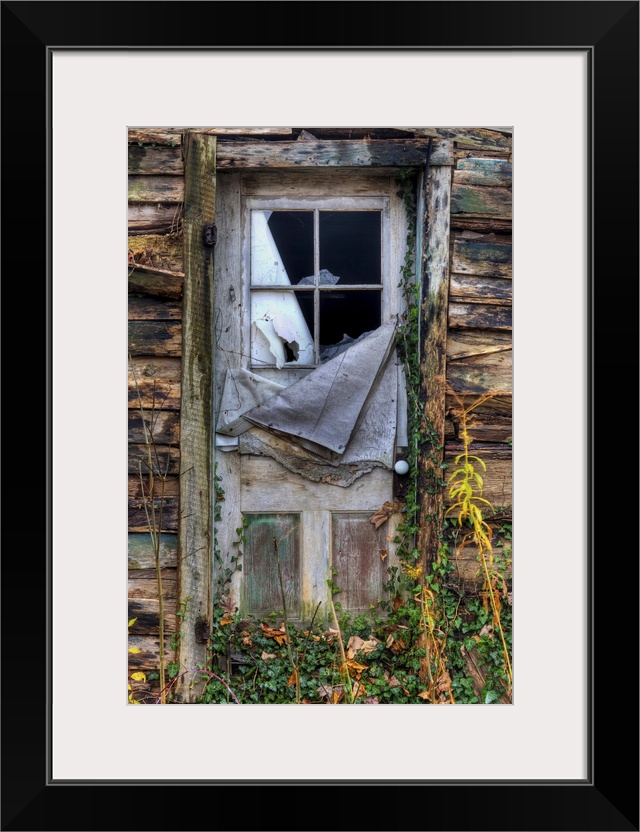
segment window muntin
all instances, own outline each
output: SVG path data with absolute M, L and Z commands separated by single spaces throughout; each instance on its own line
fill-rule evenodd
M 250 328 L 245 334 L 250 345 L 250 365 L 251 369 L 286 368 L 315 368 L 331 358 L 355 340 L 380 326 L 387 311 L 383 292 L 387 269 L 388 197 L 345 197 L 337 198 L 247 200 L 247 221 Z

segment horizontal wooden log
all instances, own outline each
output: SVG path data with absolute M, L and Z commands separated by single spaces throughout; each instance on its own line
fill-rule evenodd
M 181 376 L 181 359 L 173 357 L 152 357 L 136 356 L 129 359 L 129 371 L 131 378 L 135 377 L 139 382 L 144 380 L 175 383 L 179 384 Z
M 449 393 L 446 398 L 445 412 L 446 416 L 445 431 L 447 453 L 454 455 L 461 453 L 463 449 L 459 439 L 460 409 L 476 405 L 469 415 L 469 432 L 472 437 L 474 448 L 480 449 L 480 455 L 487 458 L 511 459 L 512 451 L 509 441 L 512 431 L 512 395 L 493 396 L 477 406 L 478 395 L 456 395 Z
M 129 599 L 148 599 L 155 600 L 159 597 L 157 575 L 155 566 L 149 569 L 129 569 L 128 574 L 127 590 Z M 177 596 L 177 571 L 175 567 L 161 568 L 162 591 L 165 602 L 171 602 L 174 607 Z
M 510 450 L 511 446 L 508 444 L 512 438 L 512 422 L 510 418 L 492 420 L 490 421 L 479 421 L 469 428 L 469 434 L 472 439 L 471 446 L 475 451 L 479 443 L 503 443 L 505 447 Z M 451 420 L 445 420 L 445 441 L 454 442 L 458 441 L 458 426 L 454 424 Z
M 159 532 L 177 532 L 179 521 L 179 501 L 177 497 L 167 497 L 162 502 L 162 523 L 157 522 Z M 128 531 L 132 533 L 145 533 L 150 531 L 144 503 L 140 500 L 129 501 L 128 512 Z M 156 514 L 158 517 L 161 504 L 161 500 L 155 500 Z
M 130 321 L 128 330 L 129 334 L 129 354 L 134 355 L 163 356 L 180 356 L 182 351 L 182 323 L 175 321 Z
M 447 385 L 450 390 L 460 395 L 478 395 L 491 392 L 495 394 L 508 394 L 512 392 L 513 375 L 512 350 L 447 362 Z
M 185 128 L 129 128 L 128 133 L 129 144 L 133 143 L 178 146 L 182 146 L 182 136 Z M 255 135 L 282 136 L 292 135 L 293 130 L 289 127 L 248 127 L 201 127 L 189 128 L 190 132 L 222 136 L 234 135 L 243 136 Z
M 350 128 L 338 127 L 308 127 L 301 131 L 296 140 L 302 140 L 301 133 L 310 134 L 318 140 L 349 140 L 372 139 L 397 139 L 401 138 L 408 139 L 415 138 L 413 131 L 401 128 L 387 128 L 365 127 Z M 294 132 L 298 132 L 299 128 L 296 128 Z
M 181 147 L 158 146 L 152 147 L 133 144 L 128 147 L 128 175 L 141 175 L 180 176 L 184 175 L 184 164 Z
M 182 143 L 183 128 L 153 127 L 143 127 L 137 128 L 133 127 L 128 129 L 128 141 L 129 145 L 135 144 L 140 145 L 162 145 L 172 147 L 180 147 Z
M 388 195 L 398 170 L 389 168 L 380 168 L 350 171 L 335 169 L 328 172 L 320 168 L 301 170 L 279 170 L 275 171 L 261 170 L 257 172 L 245 169 L 241 174 L 241 191 L 243 195 L 277 196 L 300 195 L 301 186 L 307 196 L 327 196 Z M 224 177 L 226 172 L 220 171 L 218 175 Z M 233 175 L 230 170 L 226 175 Z
M 166 474 L 171 475 L 179 474 L 180 468 L 180 455 L 179 448 L 163 445 L 156 445 L 152 458 L 152 465 L 155 474 L 162 475 Z M 128 473 L 134 475 L 139 474 L 140 468 L 140 460 L 143 460 L 143 471 L 148 471 L 148 460 L 147 449 L 145 445 L 140 443 L 130 443 L 128 446 Z
M 130 686 L 129 694 L 133 697 L 134 702 L 141 705 L 152 705 L 159 704 L 160 688 L 159 679 L 148 680 L 140 681 L 129 678 L 128 683 Z
M 427 136 L 454 141 L 461 147 L 472 148 L 482 148 L 488 150 L 501 150 L 510 151 L 512 147 L 512 138 L 508 135 L 504 135 L 498 131 L 482 128 L 438 128 L 423 127 L 419 128 L 406 128 L 416 135 Z
M 492 460 L 512 460 L 512 446 L 508 443 L 483 442 L 477 441 L 474 444 L 474 452 L 484 460 L 487 465 Z M 453 459 L 464 451 L 462 443 L 458 440 L 452 439 L 447 439 L 446 446 L 446 455 L 449 460 Z
M 456 303 L 449 303 L 449 328 L 463 328 L 512 330 L 512 307 L 474 303 Z
M 129 256 L 135 260 L 136 272 L 141 267 L 184 275 L 183 235 L 175 232 L 166 234 L 153 234 L 128 237 L 128 244 Z M 129 272 L 135 266 L 130 260 L 128 266 Z
M 484 158 L 504 161 L 508 163 L 512 163 L 512 151 L 481 149 L 473 149 L 465 148 L 455 144 L 454 149 L 455 166 L 462 160 L 470 158 Z
M 128 619 L 137 618 L 134 626 L 136 635 L 142 636 L 149 635 L 157 635 L 159 631 L 159 603 L 157 599 L 147 598 L 128 598 Z M 171 634 L 176 632 L 176 624 L 178 620 L 176 615 L 175 604 L 165 603 L 164 618 L 165 634 Z M 134 646 L 134 640 L 130 635 L 129 646 Z
M 144 411 L 145 422 L 150 426 L 154 441 L 158 445 L 175 445 L 179 444 L 180 426 L 180 414 L 175 411 L 157 411 L 153 413 L 149 411 Z M 129 443 L 145 443 L 146 439 L 142 422 L 142 415 L 139 409 L 130 409 L 128 417 Z
M 142 472 L 143 482 L 136 471 L 128 476 L 128 496 L 131 501 L 142 502 L 143 496 L 147 496 L 149 487 L 148 467 L 143 464 Z M 174 475 L 168 475 L 165 477 L 158 476 L 154 477 L 154 494 L 159 500 L 163 492 L 165 498 L 174 497 L 179 496 L 179 477 Z M 156 461 L 152 459 L 152 465 L 157 465 Z M 160 464 L 162 467 L 162 460 Z
M 130 321 L 151 320 L 181 320 L 182 316 L 182 305 L 180 301 L 165 299 L 153 298 L 143 295 L 129 294 L 128 303 L 128 316 Z
M 217 168 L 222 169 L 259 168 L 295 168 L 307 166 L 318 167 L 423 166 L 426 162 L 428 142 L 424 140 L 374 140 L 370 141 L 357 141 L 229 142 L 220 143 L 217 150 Z M 434 143 L 431 158 L 431 165 L 453 165 L 452 144 L 446 143 Z
M 137 203 L 144 202 L 178 203 L 183 201 L 184 193 L 184 178 L 179 176 L 172 176 L 130 175 L 128 179 L 128 201 Z
M 496 233 L 501 235 L 506 234 L 510 234 L 512 229 L 512 219 L 504 219 L 497 216 L 491 217 L 478 217 L 461 214 L 452 214 L 450 220 L 451 228 L 456 231 L 472 231 L 485 234 Z
M 512 461 L 508 459 L 485 459 L 487 471 L 480 471 L 484 484 L 481 496 L 491 504 L 494 511 L 512 504 Z M 445 477 L 447 481 L 455 469 L 454 462 L 455 455 L 446 450 L 445 461 L 449 466 L 445 471 Z M 449 488 L 448 485 L 445 489 L 445 504 L 448 508 L 453 502 L 449 496 Z M 455 519 L 456 513 L 452 512 L 447 516 L 451 519 Z M 487 516 L 491 513 L 491 509 L 487 508 Z
M 152 410 L 180 410 L 180 387 L 179 382 L 172 382 L 150 379 L 135 380 L 130 376 L 128 382 L 128 408 L 137 409 L 141 408 Z
M 482 234 L 470 231 L 465 231 L 454 236 L 452 242 L 452 271 L 457 273 L 510 278 L 512 274 L 512 244 L 510 235 Z
M 181 362 L 180 358 L 167 358 L 163 357 L 153 358 L 132 356 L 129 363 L 128 391 L 130 408 L 137 408 L 171 410 L 180 409 L 180 382 Z
M 474 303 L 491 303 L 499 305 L 508 306 L 512 305 L 512 280 L 500 277 L 491 277 L 472 275 L 463 275 L 452 272 L 450 280 L 450 299 L 457 302 Z
M 182 220 L 182 204 L 144 203 L 128 203 L 128 235 L 162 234 L 174 231 L 180 231 Z
M 510 188 L 512 184 L 512 164 L 504 159 L 478 158 L 461 158 L 453 172 L 453 183 L 463 185 L 496 186 Z
M 168 272 L 164 274 L 145 273 L 136 270 L 129 273 L 128 282 L 128 289 L 130 293 L 137 293 L 146 295 L 152 297 L 180 300 L 182 296 L 183 286 L 183 276 Z
M 449 360 L 454 360 L 508 350 L 512 348 L 512 335 L 508 332 L 477 330 L 453 330 L 448 332 L 447 345 L 447 355 Z
M 128 668 L 129 674 L 140 671 L 145 672 L 159 670 L 159 639 L 157 635 L 137 635 L 137 623 L 132 627 L 128 640 L 128 646 L 140 650 L 140 653 L 128 653 Z M 175 652 L 171 647 L 173 632 L 165 636 L 165 659 L 167 663 L 175 659 Z
M 155 570 L 155 555 L 150 535 L 146 533 L 130 534 L 128 538 L 128 570 Z M 177 564 L 177 535 L 163 534 L 160 538 L 159 560 L 161 568 L 175 568 Z
M 234 136 L 290 136 L 293 132 L 292 127 L 265 127 L 261 126 L 253 127 L 223 127 L 217 126 L 215 127 L 196 127 L 190 128 L 190 132 L 199 135 Z
M 449 556 L 450 560 L 454 565 L 454 575 L 457 580 L 477 590 L 481 589 L 484 582 L 484 570 L 479 555 L 478 547 L 472 543 L 462 546 L 458 543 Z M 506 540 L 507 546 L 499 533 L 499 529 L 496 525 L 492 524 L 493 537 L 492 541 L 494 564 L 498 561 L 504 562 L 504 568 L 500 570 L 508 582 L 512 575 L 512 567 L 506 565 L 507 554 L 511 560 L 510 554 L 506 551 L 510 543 Z M 488 555 L 486 564 L 491 567 Z M 503 545 L 498 545 L 501 541 Z
M 478 216 L 497 216 L 507 220 L 512 217 L 512 191 L 505 188 L 492 188 L 477 186 L 456 184 L 455 181 L 452 186 L 451 199 L 451 213 Z

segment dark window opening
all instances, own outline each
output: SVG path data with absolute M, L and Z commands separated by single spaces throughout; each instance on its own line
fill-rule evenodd
M 381 283 L 381 214 L 377 211 L 357 212 L 333 211 L 329 212 L 319 211 L 319 267 L 339 276 L 341 285 L 376 284 Z
M 345 335 L 354 339 L 363 334 L 378 328 L 381 323 L 381 292 L 376 290 L 370 291 L 361 291 L 357 290 L 346 292 L 320 292 L 320 344 L 325 346 L 337 344 Z

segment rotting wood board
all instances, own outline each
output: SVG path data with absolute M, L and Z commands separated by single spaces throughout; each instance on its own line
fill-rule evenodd
M 128 539 L 128 570 L 155 570 L 155 556 L 153 544 L 149 534 L 141 533 L 139 534 L 129 534 Z M 159 557 L 161 569 L 177 567 L 177 536 L 172 534 L 161 534 L 160 539 Z
M 296 168 L 306 166 L 328 167 L 425 166 L 428 142 L 424 140 L 382 140 L 366 141 L 353 141 L 283 142 L 265 142 L 245 141 L 220 143 L 217 165 L 219 169 L 244 168 Z M 446 142 L 441 145 L 436 144 L 432 151 L 431 165 L 453 165 L 452 145 Z
M 152 456 L 152 462 L 155 475 L 162 475 L 166 474 L 171 475 L 179 474 L 180 456 L 179 448 L 166 445 L 157 444 L 154 449 Z M 147 471 L 147 449 L 144 444 L 134 443 L 129 443 L 128 448 L 128 474 L 139 474 L 140 468 L 140 460 L 143 461 L 143 471 Z
M 449 306 L 449 327 L 453 329 L 460 328 L 507 330 L 512 330 L 512 308 L 508 306 L 502 306 L 493 304 L 465 303 L 451 302 Z
M 512 191 L 505 188 L 465 185 L 453 183 L 451 194 L 451 213 L 478 216 L 497 216 L 504 219 L 511 218 L 512 212 Z
M 148 438 L 142 422 L 143 417 L 147 425 L 151 427 L 152 439 L 158 445 L 178 445 L 180 436 L 180 417 L 177 411 L 159 411 L 145 410 L 141 412 L 139 408 L 131 408 L 128 413 L 128 428 L 129 442 L 145 444 Z

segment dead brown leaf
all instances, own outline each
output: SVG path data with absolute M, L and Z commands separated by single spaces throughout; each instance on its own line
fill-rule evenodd
M 346 667 L 350 675 L 356 679 L 360 679 L 362 671 L 368 669 L 368 666 L 359 663 L 352 659 L 351 659 L 346 662 L 346 665 L 342 668 Z
M 275 659 L 277 655 L 263 651 L 261 655 L 261 659 L 264 661 L 267 661 L 271 659 Z
M 406 649 L 407 644 L 404 639 L 399 638 L 395 638 L 390 646 L 392 651 L 395 653 L 399 653 Z
M 233 619 L 225 615 L 221 620 L 220 623 L 221 626 L 225 626 L 230 624 L 233 623 Z
M 418 696 L 420 698 L 427 701 L 431 701 L 431 697 L 429 692 L 425 690 L 419 693 Z
M 351 636 L 347 644 L 346 655 L 348 659 L 354 659 L 356 653 L 360 651 L 365 642 L 362 638 L 355 636 Z
M 369 521 L 374 524 L 375 529 L 379 528 L 388 521 L 391 515 L 402 510 L 402 504 L 398 502 L 393 502 L 387 501 L 375 512 L 369 517 Z
M 298 673 L 297 669 L 294 668 L 294 669 L 291 674 L 287 683 L 287 686 L 290 686 L 296 684 L 298 679 Z
M 384 675 L 385 680 L 388 683 L 389 687 L 394 687 L 402 685 L 395 676 L 396 675 L 391 676 L 388 671 L 385 670 Z
M 232 600 L 228 596 L 223 596 L 220 600 L 220 605 L 225 612 L 228 616 L 232 616 L 235 611 L 235 606 Z
M 359 680 L 357 680 L 352 687 L 352 691 L 354 699 L 359 698 L 366 698 L 366 691 L 363 683 Z
M 378 552 L 380 553 L 380 557 L 383 562 L 385 561 L 388 555 L 388 549 L 382 549 Z
M 263 633 L 266 637 L 275 639 L 276 643 L 279 645 L 286 643 L 286 631 L 283 623 L 280 629 L 274 629 L 263 623 L 262 622 L 261 627 Z

